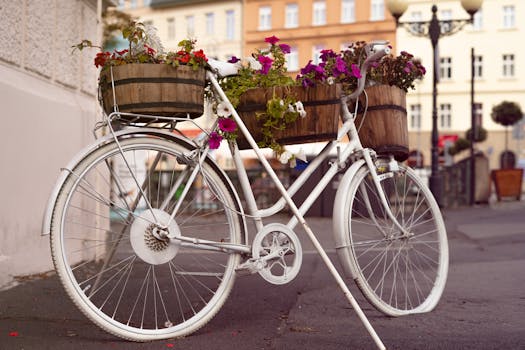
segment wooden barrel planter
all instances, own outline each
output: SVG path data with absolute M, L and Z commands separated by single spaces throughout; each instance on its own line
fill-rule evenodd
M 204 109 L 205 70 L 201 68 L 195 71 L 192 67 L 184 66 L 175 67 L 164 64 L 127 64 L 112 68 L 114 81 L 116 102 L 120 112 L 164 116 L 174 116 L 189 113 L 190 118 L 196 118 L 202 116 Z M 114 111 L 114 103 L 111 79 L 111 71 L 108 69 L 101 72 L 99 85 L 102 97 L 104 110 L 108 114 Z
M 258 120 L 256 115 L 266 111 L 266 102 L 275 96 L 283 98 L 287 96 L 293 96 L 297 101 L 301 101 L 307 114 L 304 118 L 298 117 L 294 123 L 287 126 L 286 130 L 275 130 L 275 139 L 282 145 L 327 141 L 335 139 L 337 135 L 339 119 L 341 89 L 340 85 L 320 85 L 316 87 L 305 88 L 301 86 L 294 86 L 250 89 L 241 96 L 237 110 L 246 126 L 254 138 L 256 142 L 262 141 L 263 137 L 261 132 L 262 120 Z M 246 149 L 251 148 L 243 135 L 239 132 L 237 140 L 240 149 Z
M 364 147 L 374 149 L 379 155 L 393 155 L 397 161 L 403 161 L 407 159 L 409 154 L 408 139 L 407 111 L 406 108 L 406 92 L 399 88 L 394 86 L 384 85 L 376 85 L 365 89 L 368 99 L 368 108 L 363 119 L 363 114 L 366 103 L 364 93 L 359 98 L 359 105 L 358 112 L 355 123 L 358 129 L 360 139 Z

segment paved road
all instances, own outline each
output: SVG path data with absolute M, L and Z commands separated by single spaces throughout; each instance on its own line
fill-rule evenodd
M 284 286 L 271 286 L 257 276 L 239 277 L 230 299 L 216 317 L 200 331 L 187 338 L 140 344 L 122 341 L 98 329 L 83 317 L 66 297 L 57 280 L 52 274 L 43 278 L 32 280 L 0 293 L 0 350 L 34 349 L 264 349 L 376 349 L 372 341 L 317 256 L 311 252 L 311 246 L 305 242 L 303 247 L 306 251 L 301 272 L 294 282 Z M 449 235 L 451 262 L 447 286 L 439 306 L 432 313 L 398 318 L 385 317 L 368 305 L 351 282 L 349 286 L 388 349 L 525 349 L 525 203 L 515 202 L 474 208 L 465 208 L 444 212 Z M 329 248 L 332 244 L 330 219 L 318 218 L 309 222 L 314 230 L 320 232 L 323 244 Z

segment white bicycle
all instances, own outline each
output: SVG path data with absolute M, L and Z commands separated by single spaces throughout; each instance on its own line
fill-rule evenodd
M 218 77 L 235 73 L 235 65 L 212 61 L 205 77 L 211 84 L 213 94 L 233 110 L 233 117 L 282 197 L 269 208 L 258 209 L 236 142 L 231 142 L 230 146 L 246 208 L 229 178 L 210 156 L 207 141 L 210 129 L 203 138 L 192 140 L 175 133 L 177 121 L 189 121 L 185 116 L 157 117 L 112 112 L 97 127 L 105 126 L 110 132 L 82 151 L 64 168 L 49 201 L 44 230 L 50 233 L 53 260 L 60 279 L 68 294 L 79 309 L 98 326 L 117 336 L 138 342 L 185 336 L 204 326 L 219 310 L 229 295 L 238 272 L 258 273 L 272 284 L 285 284 L 298 274 L 302 259 L 301 244 L 293 230 L 297 224 L 302 225 L 317 251 L 379 348 L 384 346 L 305 220 L 303 216 L 330 181 L 351 163 L 340 182 L 334 202 L 333 227 L 337 253 L 346 274 L 353 279 L 371 304 L 387 315 L 397 316 L 431 311 L 439 301 L 446 282 L 448 267 L 448 246 L 445 227 L 440 211 L 431 193 L 411 168 L 395 161 L 393 157 L 378 157 L 373 150 L 362 147 L 347 101 L 357 98 L 363 91 L 367 66 L 386 54 L 387 47 L 370 45 L 370 54 L 361 67 L 362 79 L 353 95 L 341 97 L 341 123 L 337 139 L 329 142 L 290 187 L 285 188 L 219 86 Z M 291 198 L 333 150 L 337 150 L 337 158 L 304 203 L 299 208 Z M 287 225 L 262 222 L 282 210 L 286 206 L 294 213 Z M 154 119 L 156 127 L 129 122 L 133 117 Z M 253 220 L 257 231 L 253 237 L 246 227 L 249 220 Z M 117 121 L 125 121 L 127 127 L 117 131 L 113 127 Z M 341 142 L 345 135 L 349 136 L 349 142 Z

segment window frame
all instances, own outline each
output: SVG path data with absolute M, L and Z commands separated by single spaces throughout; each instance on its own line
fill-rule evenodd
M 452 129 L 452 107 L 451 103 L 441 103 L 439 106 L 439 128 L 441 129 L 448 130 Z
M 226 17 L 226 39 L 229 40 L 235 40 L 235 10 L 231 9 L 228 10 L 227 9 L 225 13 Z
M 324 0 L 315 0 L 312 4 L 312 25 L 315 26 L 319 26 L 326 25 L 327 23 L 327 12 L 326 1 Z
M 440 57 L 439 72 L 439 80 L 445 80 L 443 81 L 452 80 L 452 73 L 453 75 L 452 69 L 453 65 L 452 64 L 452 57 Z
M 295 28 L 299 27 L 299 7 L 298 3 L 287 3 L 285 7 L 285 22 L 284 27 L 287 28 Z
M 370 3 L 370 21 L 380 21 L 385 20 L 385 4 L 384 0 L 371 0 Z
M 340 19 L 341 23 L 355 23 L 356 21 L 356 1 L 354 0 L 341 0 L 341 17 Z
M 261 6 L 259 7 L 258 18 L 259 21 L 258 26 L 258 30 L 260 31 L 264 31 L 271 30 L 272 28 L 272 7 L 270 6 Z

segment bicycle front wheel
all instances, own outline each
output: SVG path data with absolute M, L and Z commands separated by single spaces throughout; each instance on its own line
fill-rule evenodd
M 187 178 L 198 162 L 198 155 L 186 142 L 148 137 L 133 137 L 121 141 L 120 146 L 113 142 L 100 147 L 85 157 L 70 173 L 57 198 L 52 219 L 51 240 L 52 256 L 58 275 L 68 294 L 77 306 L 89 319 L 108 332 L 129 340 L 144 341 L 185 336 L 197 330 L 212 318 L 224 303 L 234 283 L 235 269 L 240 259 L 239 255 L 166 238 L 162 231 L 171 235 L 225 243 L 241 244 L 241 229 L 236 198 L 231 187 L 210 159 L 204 161 L 194 182 L 187 184 Z M 170 216 L 177 205 L 176 216 L 170 221 Z
M 343 207 L 344 224 L 342 228 L 344 246 L 339 254 L 343 264 L 370 303 L 383 313 L 392 316 L 396 316 L 430 311 L 436 306 L 443 292 L 447 276 L 448 266 L 448 246 L 445 227 L 440 210 L 431 193 L 411 168 L 399 164 L 399 170 L 389 172 L 387 163 L 379 161 L 377 165 L 382 190 L 385 195 L 388 205 L 399 226 L 388 216 L 367 166 L 362 166 L 358 171 L 348 187 L 347 198 Z

